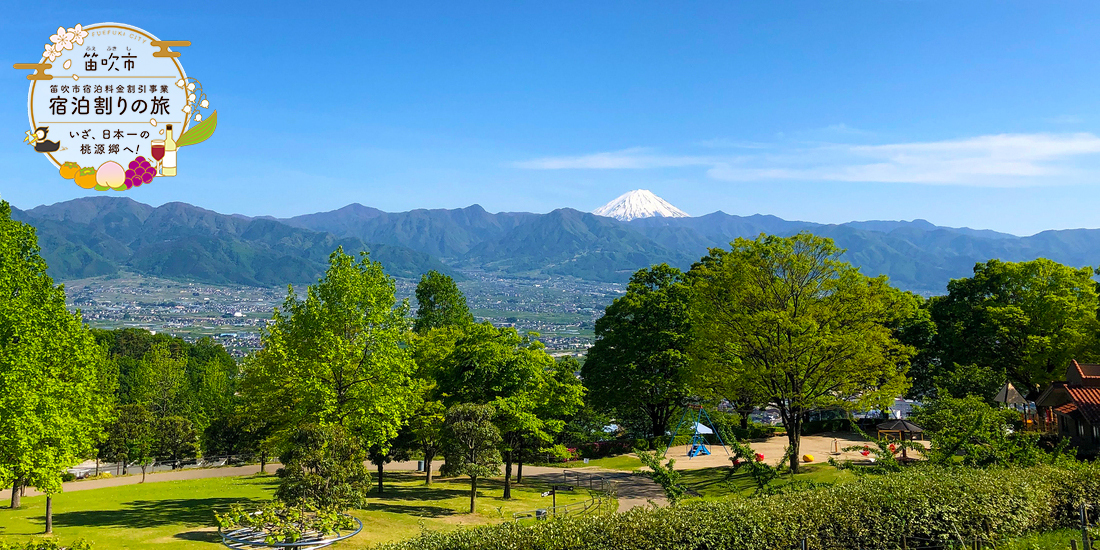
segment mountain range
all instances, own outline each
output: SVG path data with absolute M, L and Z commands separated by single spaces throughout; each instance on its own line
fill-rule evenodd
M 395 214 L 353 203 L 337 210 L 282 219 L 221 214 L 184 203 L 168 203 L 157 208 L 119 197 L 90 197 L 12 213 L 15 218 L 34 225 L 52 276 L 60 280 L 112 274 L 124 270 L 176 279 L 266 286 L 314 281 L 323 271 L 329 254 L 339 245 L 349 252 L 368 250 L 393 276 L 413 278 L 432 268 L 462 279 L 463 270 L 478 270 L 516 278 L 566 276 L 595 281 L 623 282 L 636 270 L 662 261 L 685 269 L 709 248 L 726 246 L 737 237 L 754 237 L 762 233 L 789 235 L 805 230 L 834 239 L 846 252 L 844 257 L 870 275 L 887 274 L 895 286 L 925 294 L 942 294 L 949 279 L 971 275 L 974 264 L 995 258 L 1014 262 L 1044 257 L 1076 267 L 1100 263 L 1100 229 L 1051 230 L 1025 237 L 991 231 L 936 226 L 926 221 L 866 221 L 832 225 L 786 220 L 767 215 L 737 216 L 719 212 L 697 217 L 642 217 L 625 221 L 566 208 L 546 213 L 490 213 L 477 205 L 459 209 L 415 210 Z

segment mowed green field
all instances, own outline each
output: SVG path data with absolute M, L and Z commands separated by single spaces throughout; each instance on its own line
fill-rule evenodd
M 168 550 L 213 549 L 220 547 L 212 511 L 227 508 L 232 502 L 265 500 L 270 498 L 277 484 L 274 475 L 253 476 L 158 482 L 62 493 L 54 497 L 54 528 L 56 537 L 65 544 L 82 537 L 94 542 L 96 550 L 152 548 Z M 413 537 L 423 529 L 443 530 L 512 520 L 512 513 L 549 507 L 551 498 L 540 495 L 549 485 L 530 476 L 520 485 L 513 484 L 513 500 L 502 500 L 502 480 L 479 481 L 477 514 L 469 514 L 469 485 L 465 479 L 435 479 L 431 487 L 424 486 L 422 474 L 396 472 L 386 474 L 385 494 L 379 495 L 372 490 L 367 508 L 350 512 L 364 522 L 363 533 L 332 548 L 366 548 L 380 542 L 400 540 Z M 45 497 L 26 497 L 20 510 L 0 509 L 0 542 L 18 542 L 39 536 L 44 527 Z M 558 505 L 586 500 L 589 496 L 583 492 L 558 495 Z

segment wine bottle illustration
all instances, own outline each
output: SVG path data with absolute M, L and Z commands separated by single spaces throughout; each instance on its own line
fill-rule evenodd
M 166 133 L 164 143 L 164 156 L 162 160 L 162 169 L 161 176 L 176 176 L 177 172 L 177 144 L 173 137 L 173 126 L 169 123 L 166 127 Z

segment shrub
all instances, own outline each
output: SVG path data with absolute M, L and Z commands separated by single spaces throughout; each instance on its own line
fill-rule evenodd
M 98 474 L 89 476 L 84 479 L 88 480 L 109 479 L 114 476 L 109 472 L 103 471 Z
M 0 550 L 90 550 L 94 547 L 91 542 L 85 539 L 78 539 L 68 546 L 61 545 L 56 539 L 50 538 L 27 541 L 23 543 L 12 543 L 0 542 Z
M 819 420 L 807 422 L 803 424 L 802 431 L 802 435 L 811 435 L 828 432 L 844 432 L 853 431 L 852 421 L 846 418 L 839 419 Z
M 615 455 L 627 453 L 631 451 L 631 443 L 623 441 L 605 441 L 594 443 L 584 444 L 577 447 L 577 451 L 581 458 L 588 458 L 592 459 L 603 458 Z
M 62 482 L 68 482 L 75 481 L 77 478 L 75 474 L 71 472 L 65 471 L 60 476 Z
M 367 455 L 359 446 L 356 439 L 348 435 L 340 425 L 322 426 L 314 424 L 307 424 L 302 426 L 291 436 L 289 449 L 280 457 L 283 467 L 276 471 L 281 483 L 275 493 L 276 499 L 291 505 L 307 505 L 318 509 L 341 511 L 362 505 L 366 493 L 369 489 L 370 477 L 363 464 Z
M 634 440 L 634 444 L 633 447 L 635 451 L 648 451 L 650 448 L 650 442 L 645 439 L 640 438 Z
M 1076 517 L 1075 506 L 1082 498 L 1094 503 L 1100 499 L 1100 465 L 1090 464 L 1070 469 L 1044 465 L 1026 468 L 999 468 L 984 470 L 961 468 L 911 468 L 899 473 L 862 477 L 848 483 L 751 498 L 736 498 L 720 501 L 688 501 L 680 506 L 651 510 L 636 508 L 624 514 L 567 518 L 524 527 L 514 523 L 449 532 L 427 532 L 412 540 L 379 547 L 385 550 L 485 550 L 503 548 L 558 550 L 563 547 L 590 550 L 763 550 L 795 547 L 805 536 L 812 548 L 897 548 L 901 534 L 945 541 L 976 536 L 1013 537 L 1029 532 L 1071 525 Z

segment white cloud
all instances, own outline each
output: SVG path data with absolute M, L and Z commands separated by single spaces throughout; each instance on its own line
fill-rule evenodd
M 614 152 L 572 157 L 552 157 L 517 163 L 518 167 L 536 169 L 642 169 L 705 166 L 708 178 L 729 181 L 789 180 L 903 183 L 1005 187 L 1069 183 L 1100 179 L 1100 167 L 1096 161 L 1100 152 L 1100 138 L 1090 133 L 1053 134 L 1052 133 L 988 135 L 951 140 L 870 145 L 842 144 L 820 145 L 801 148 L 780 148 L 764 153 L 720 157 L 654 154 L 650 149 L 630 149 Z

